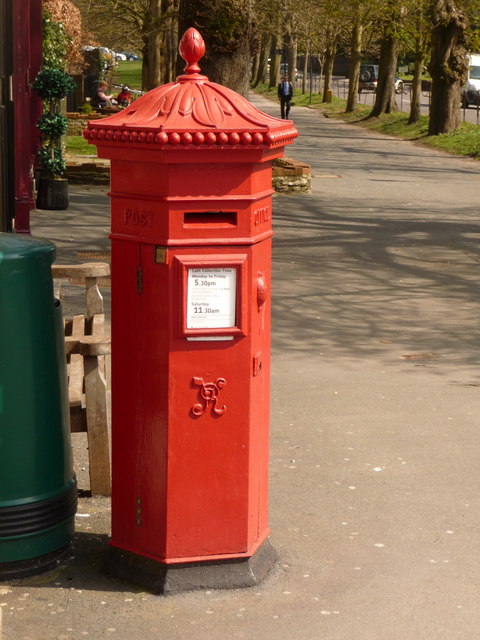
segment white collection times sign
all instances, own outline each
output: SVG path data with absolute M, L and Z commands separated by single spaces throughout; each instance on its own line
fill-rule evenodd
M 226 328 L 232 328 L 236 326 L 236 292 L 237 268 L 226 268 L 188 268 L 187 291 L 187 329 Z

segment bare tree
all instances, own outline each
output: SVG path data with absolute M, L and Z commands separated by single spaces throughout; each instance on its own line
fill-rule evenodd
M 375 31 L 375 20 L 378 16 L 377 7 L 377 0 L 359 0 L 352 5 L 344 5 L 342 9 L 345 22 L 350 28 L 350 53 L 349 82 L 346 112 L 351 112 L 355 110 L 357 105 L 358 99 L 359 79 L 362 56 L 370 42 Z
M 278 80 L 276 73 L 279 69 L 279 64 L 275 66 L 275 62 L 271 54 L 272 48 L 274 51 L 281 46 L 277 42 L 277 35 L 280 31 L 280 25 L 283 9 L 283 5 L 280 0 L 254 0 L 254 26 L 257 36 L 252 44 L 253 49 L 257 44 L 257 63 L 253 79 L 253 86 L 258 86 L 259 83 L 266 81 L 268 68 L 269 59 L 270 57 L 270 81 L 273 81 L 272 86 L 275 86 Z
M 323 70 L 324 74 L 324 81 L 322 102 L 327 102 L 330 93 L 332 89 L 333 70 L 339 35 L 337 25 L 331 23 L 326 30 L 325 39 L 325 51 L 324 66 Z
M 405 50 L 413 54 L 414 60 L 411 100 L 411 104 L 408 124 L 413 124 L 419 121 L 420 115 L 420 110 L 422 83 L 422 76 L 427 59 L 430 53 L 430 27 L 427 14 L 427 0 L 404 0 L 406 3 L 406 18 L 403 24 L 402 33 L 402 41 Z
M 148 90 L 173 80 L 175 75 L 177 47 L 177 25 L 178 7 L 177 0 L 148 0 L 148 5 L 143 5 L 141 13 L 136 16 L 141 18 L 141 30 L 143 59 L 142 70 L 142 86 Z
M 332 89 L 333 69 L 338 44 L 344 28 L 345 17 L 343 11 L 344 5 L 341 0 L 305 0 L 299 15 L 298 23 L 299 43 L 303 50 L 311 55 L 316 51 L 321 65 L 323 78 L 323 88 L 322 100 L 325 102 Z M 307 69 L 307 55 L 305 55 L 304 82 Z M 304 85 L 301 90 L 305 92 Z M 322 90 L 320 85 L 319 93 Z
M 177 30 L 178 0 L 104 0 L 100 2 L 92 0 L 73 0 L 80 9 L 84 18 L 86 29 L 92 32 L 101 45 L 121 50 L 131 46 L 142 51 L 142 84 L 144 89 L 148 90 L 173 79 L 175 71 L 177 48 Z
M 80 10 L 85 31 L 90 34 L 90 43 L 122 51 L 129 48 L 140 49 L 142 45 L 141 36 L 141 22 L 138 9 L 140 5 L 136 0 L 132 0 L 130 10 L 127 15 L 116 2 L 99 2 L 95 0 L 70 0 Z

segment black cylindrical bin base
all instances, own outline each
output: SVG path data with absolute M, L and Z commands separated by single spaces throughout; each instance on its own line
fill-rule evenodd
M 68 552 L 71 545 L 69 543 L 63 547 L 38 557 L 22 560 L 4 563 L 0 563 L 0 580 L 13 580 L 27 577 L 51 570 L 59 565 Z
M 67 209 L 69 205 L 68 184 L 68 179 L 53 179 L 42 177 L 38 180 L 38 189 L 36 201 L 36 205 L 38 209 L 55 210 L 60 210 Z
M 77 482 L 73 480 L 71 486 L 64 492 L 44 500 L 30 502 L 7 507 L 0 506 L 0 542 L 5 538 L 20 536 L 37 533 L 55 526 L 75 516 L 77 505 Z
M 15 579 L 32 575 L 54 568 L 65 554 L 74 533 L 74 518 L 77 506 L 77 483 L 73 479 L 71 485 L 67 490 L 60 494 L 47 499 L 6 507 L 0 507 L 0 580 Z M 29 555 L 30 552 L 32 557 L 4 562 L 2 558 Z M 50 550 L 38 555 L 33 555 L 47 549 Z

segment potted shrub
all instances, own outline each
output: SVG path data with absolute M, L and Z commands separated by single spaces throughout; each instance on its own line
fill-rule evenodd
M 40 117 L 37 126 L 41 135 L 41 145 L 38 155 L 39 177 L 37 188 L 37 207 L 41 209 L 68 209 L 68 182 L 64 175 L 66 168 L 66 164 L 63 154 L 61 139 L 66 132 L 68 122 L 66 116 L 60 113 L 60 101 L 68 95 L 74 88 L 75 84 L 72 78 L 62 70 L 53 68 L 43 68 L 38 74 L 32 86 L 38 93 L 43 102 L 43 113 Z

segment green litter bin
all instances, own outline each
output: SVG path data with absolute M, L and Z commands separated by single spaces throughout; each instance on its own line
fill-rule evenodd
M 77 501 L 76 481 L 73 472 L 70 437 L 68 396 L 62 313 L 59 301 L 54 299 L 51 268 L 55 255 L 55 246 L 49 242 L 9 233 L 0 233 L 0 579 L 18 578 L 48 570 L 57 564 L 72 539 Z

